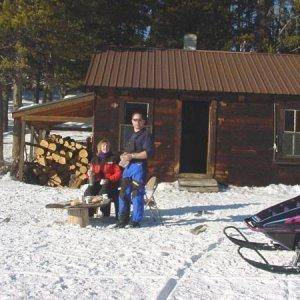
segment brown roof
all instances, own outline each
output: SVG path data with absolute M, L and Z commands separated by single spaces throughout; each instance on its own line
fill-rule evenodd
M 252 93 L 300 95 L 300 55 L 229 52 L 221 51 L 204 51 L 200 50 L 192 51 L 178 49 L 173 50 L 121 51 L 108 50 L 94 55 L 87 73 L 85 84 L 89 86 L 126 88 L 160 89 L 196 91 Z

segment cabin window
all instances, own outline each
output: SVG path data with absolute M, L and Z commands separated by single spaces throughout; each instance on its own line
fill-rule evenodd
M 132 114 L 136 111 L 141 111 L 147 118 L 146 128 L 151 132 L 152 132 L 152 119 L 150 111 L 151 112 L 152 108 L 150 103 L 142 102 L 124 102 L 123 110 L 122 110 L 121 114 L 122 114 L 119 127 L 119 150 L 121 151 L 125 149 L 126 142 L 130 137 L 133 132 L 133 129 L 131 120 Z
M 278 163 L 289 164 L 300 164 L 300 103 L 294 102 L 290 102 L 278 101 L 275 105 L 275 129 L 274 158 L 274 162 Z
M 291 157 L 300 157 L 300 110 L 293 110 L 287 109 L 289 110 L 284 110 L 284 129 L 282 139 L 282 153 L 284 156 Z

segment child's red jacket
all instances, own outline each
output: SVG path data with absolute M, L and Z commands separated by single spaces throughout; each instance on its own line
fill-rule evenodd
M 97 158 L 93 158 L 90 164 L 90 170 L 92 170 L 95 175 L 95 179 L 96 181 L 100 181 L 102 179 L 108 179 L 110 184 L 110 186 L 115 187 L 118 183 L 122 176 L 122 170 L 119 165 L 115 163 L 113 155 L 110 152 L 108 155 L 103 158 L 104 157 L 98 156 Z M 87 177 L 88 179 L 88 174 Z

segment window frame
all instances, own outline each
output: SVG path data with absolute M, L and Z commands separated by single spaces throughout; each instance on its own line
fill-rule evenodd
M 148 120 L 145 126 L 153 135 L 153 100 L 151 99 L 145 99 L 145 101 L 132 99 L 124 100 L 126 99 L 122 100 L 121 99 L 121 104 L 119 116 L 119 132 L 118 145 L 118 149 L 119 151 L 123 151 L 126 145 L 122 145 L 122 128 L 127 127 L 132 127 L 132 124 L 125 123 L 126 104 L 128 103 L 139 104 L 146 104 L 148 105 L 147 110 L 147 116 Z
M 295 111 L 300 111 L 300 102 L 292 102 L 276 101 L 274 104 L 274 145 L 274 149 L 273 162 L 277 164 L 281 164 L 300 165 L 300 155 L 287 155 L 283 153 L 283 138 L 285 133 L 289 133 L 293 135 L 293 154 L 295 150 L 295 143 L 296 127 L 296 119 L 297 117 Z M 294 131 L 285 131 L 285 111 L 294 111 Z M 300 131 L 298 134 L 300 135 Z

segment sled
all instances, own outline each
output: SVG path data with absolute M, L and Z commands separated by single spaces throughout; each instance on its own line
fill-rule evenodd
M 257 268 L 258 268 L 275 273 L 286 274 L 300 274 L 300 196 L 296 197 L 275 205 L 263 210 L 256 214 L 244 220 L 245 223 L 250 230 L 257 232 L 261 232 L 271 239 L 272 243 L 260 243 L 251 241 L 245 236 L 241 230 L 233 226 L 228 226 L 224 228 L 223 232 L 230 241 L 239 246 L 238 253 L 246 262 Z M 259 251 L 281 251 L 283 250 L 295 252 L 295 257 L 292 263 L 287 266 L 274 265 L 268 262 L 268 261 Z M 263 262 L 255 261 L 245 256 L 243 248 L 253 249 Z M 234 237 L 232 234 L 234 232 L 238 234 L 239 238 Z

